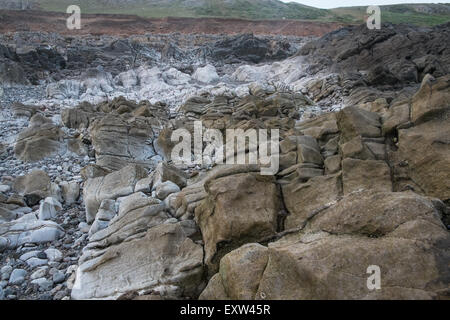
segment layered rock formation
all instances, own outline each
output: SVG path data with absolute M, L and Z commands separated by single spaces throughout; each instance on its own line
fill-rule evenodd
M 158 69 L 130 66 L 119 71 L 114 81 L 107 73 L 117 67 L 117 56 L 130 49 L 128 41 L 116 40 L 103 50 L 105 70 L 87 70 L 82 79 L 90 90 L 85 97 L 114 91 L 114 86 L 151 91 L 154 95 L 198 82 L 205 91 L 193 91 L 181 102 L 132 101 L 125 97 L 78 103 L 69 109 L 47 104 L 31 106 L 27 103 L 6 105 L 4 119 L 10 133 L 0 132 L 5 141 L 1 148 L 0 215 L 1 287 L 6 298 L 109 299 L 449 299 L 450 154 L 450 92 L 445 25 L 432 29 L 389 28 L 371 33 L 357 26 L 343 29 L 303 47 L 299 55 L 279 62 L 228 67 L 233 60 L 258 61 L 279 56 L 263 40 L 246 36 L 221 40 L 209 54 L 227 56 L 218 64 L 180 71 L 180 65 Z M 202 152 L 202 162 L 193 154 L 190 163 L 178 163 L 172 153 L 179 140 L 173 139 L 174 131 L 195 134 L 200 120 L 202 135 L 212 131 L 226 138 L 228 128 L 252 135 L 250 129 L 268 129 L 279 161 L 272 176 L 260 174 L 267 164 L 261 159 L 251 163 L 252 154 L 262 154 L 261 144 L 250 143 L 242 150 L 230 149 L 233 156 L 243 155 L 245 163 L 235 164 L 217 163 L 220 152 L 207 149 L 210 145 L 192 140 L 187 146 Z M 64 77 L 45 88 L 61 102 L 77 90 L 79 85 Z M 217 77 L 242 84 L 231 90 L 211 90 L 207 82 L 218 81 Z M 178 47 L 166 46 L 167 60 L 184 61 Z M 374 289 L 368 283 L 372 270 L 380 270 L 381 286 Z M 414 52 L 419 38 L 431 46 L 427 60 L 423 51 Z M 380 50 L 394 50 L 398 47 L 398 58 L 384 58 Z M 390 69 L 389 73 L 365 70 L 371 67 Z M 8 116 L 21 120 L 9 123 Z M 279 129 L 278 135 L 272 135 L 271 129 Z

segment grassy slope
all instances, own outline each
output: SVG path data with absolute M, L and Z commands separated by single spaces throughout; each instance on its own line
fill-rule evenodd
M 347 23 L 362 23 L 366 14 L 366 7 L 350 7 L 327 10 L 310 7 L 294 3 L 283 3 L 276 1 L 264 1 L 256 4 L 254 0 L 236 0 L 232 1 L 214 0 L 207 0 L 208 4 L 204 6 L 195 6 L 187 8 L 181 0 L 174 0 L 168 5 L 151 6 L 139 4 L 114 6 L 98 4 L 97 0 L 35 0 L 43 10 L 52 11 L 65 11 L 68 5 L 73 4 L 81 5 L 82 13 L 134 14 L 145 17 L 234 17 L 252 19 L 294 19 L 324 21 L 335 21 Z M 411 23 L 419 25 L 435 25 L 450 21 L 450 4 L 447 12 L 441 10 L 431 14 L 417 12 L 412 5 L 401 5 L 381 6 L 382 16 L 382 22 L 403 23 Z

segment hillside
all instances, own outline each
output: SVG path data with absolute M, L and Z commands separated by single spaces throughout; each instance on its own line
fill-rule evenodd
M 272 19 L 296 19 L 329 22 L 354 23 L 358 24 L 364 21 L 366 13 L 366 7 L 346 7 L 327 10 L 303 5 L 295 2 L 285 3 L 278 0 L 0 0 L 0 9 L 21 9 L 28 8 L 48 11 L 65 12 L 68 6 L 74 4 L 79 5 L 84 13 L 125 14 L 130 14 L 148 18 L 177 17 L 219 17 L 263 20 Z M 450 4 L 403 4 L 397 5 L 381 6 L 383 22 L 400 23 L 410 23 L 418 25 L 435 25 L 450 21 Z

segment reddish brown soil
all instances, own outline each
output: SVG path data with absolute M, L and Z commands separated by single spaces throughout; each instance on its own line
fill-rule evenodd
M 339 28 L 343 24 L 335 23 L 327 23 L 293 20 L 252 20 L 217 18 L 164 18 L 160 19 L 152 18 L 144 18 L 130 15 L 82 14 L 82 28 L 78 30 L 67 30 L 66 25 L 66 20 L 69 15 L 63 13 L 34 11 L 20 11 L 0 10 L 0 33 L 5 33 L 19 31 L 32 31 L 55 32 L 68 35 L 87 34 L 100 35 L 104 34 L 122 36 L 151 33 L 174 33 L 172 32 L 203 34 L 227 34 L 248 33 L 274 35 L 319 36 Z

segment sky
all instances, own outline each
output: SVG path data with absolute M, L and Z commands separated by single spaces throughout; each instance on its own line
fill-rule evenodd
M 381 0 L 281 0 L 284 2 L 297 2 L 302 4 L 311 6 L 319 8 L 326 8 L 326 9 L 339 7 L 354 6 L 384 5 L 388 4 L 411 3 L 445 3 L 450 1 L 440 0 Z

